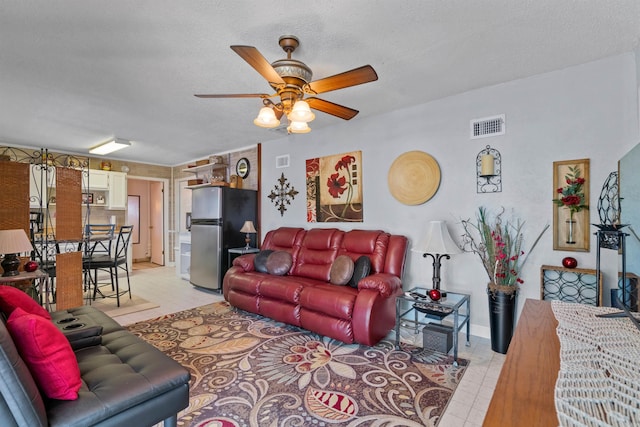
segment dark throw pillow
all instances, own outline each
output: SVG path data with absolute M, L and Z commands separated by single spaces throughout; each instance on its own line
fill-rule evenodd
M 264 273 L 268 273 L 266 264 L 267 262 L 267 258 L 275 251 L 271 250 L 262 250 L 255 256 L 254 261 L 254 267 L 256 271 Z
M 358 288 L 358 282 L 363 278 L 369 275 L 371 270 L 371 262 L 368 256 L 361 256 L 355 262 L 353 274 L 348 284 L 350 286 L 354 288 Z
M 354 270 L 354 262 L 349 256 L 345 255 L 340 255 L 333 261 L 330 272 L 330 282 L 335 285 L 345 285 L 349 282 L 352 277 Z
M 292 266 L 292 257 L 288 252 L 284 251 L 275 251 L 268 256 L 266 263 L 266 267 L 269 274 L 282 276 L 287 274 Z

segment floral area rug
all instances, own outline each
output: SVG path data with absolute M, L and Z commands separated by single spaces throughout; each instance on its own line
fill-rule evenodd
M 190 406 L 179 415 L 178 425 L 198 427 L 355 426 L 436 426 L 469 362 L 460 358 L 458 367 L 453 366 L 453 357 L 412 347 L 396 350 L 392 342 L 384 341 L 373 347 L 354 344 L 350 345 L 256 315 L 234 309 L 224 301 L 134 324 L 126 327 L 133 333 L 152 344 L 189 369 L 191 375 Z

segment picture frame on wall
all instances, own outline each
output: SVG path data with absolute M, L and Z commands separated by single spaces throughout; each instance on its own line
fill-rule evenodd
M 82 203 L 85 204 L 93 204 L 94 202 L 94 194 L 92 193 L 82 193 Z
M 579 159 L 573 160 L 557 161 L 553 163 L 553 250 L 589 252 L 590 248 L 589 201 L 590 171 L 590 159 Z

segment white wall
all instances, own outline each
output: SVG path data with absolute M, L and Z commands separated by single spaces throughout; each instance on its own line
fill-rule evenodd
M 638 115 L 635 54 L 630 53 L 595 62 L 465 93 L 437 101 L 371 118 L 358 118 L 304 135 L 292 135 L 262 144 L 262 234 L 280 226 L 325 227 L 379 229 L 408 236 L 412 243 L 419 239 L 428 220 L 445 219 L 455 240 L 463 232 L 459 220 L 473 217 L 480 205 L 494 210 L 504 206 L 526 222 L 524 249 L 528 248 L 545 224 L 552 224 L 553 199 L 552 166 L 553 161 L 591 158 L 591 223 L 599 223 L 596 205 L 602 185 L 611 171 L 617 170 L 617 160 L 638 141 Z M 363 150 L 364 223 L 306 224 L 305 159 L 345 152 Z M 406 206 L 395 200 L 387 188 L 387 175 L 390 165 L 400 154 L 411 150 L 421 150 L 433 155 L 440 165 L 442 178 L 439 190 L 431 200 L 420 206 Z M 471 321 L 473 335 L 488 336 L 488 313 L 485 290 L 488 279 L 476 255 L 462 253 L 442 262 L 443 289 L 472 294 Z M 569 255 L 576 257 L 581 267 L 595 268 L 595 240 L 592 236 L 590 253 L 553 251 L 551 226 L 527 262 L 523 275 L 524 282 L 519 298 L 519 310 L 527 298 L 539 298 L 539 267 L 544 264 L 559 265 L 562 258 Z M 476 194 L 475 155 L 488 144 L 502 152 L 503 192 L 495 194 Z M 506 135 L 472 140 L 469 136 L 469 120 L 506 113 Z M 405 290 L 417 284 L 430 285 L 432 274 L 431 262 L 416 253 L 408 252 L 404 284 Z M 299 193 L 282 217 L 267 197 L 282 172 Z M 617 269 L 615 252 L 609 251 L 602 258 L 605 279 L 615 276 Z M 275 169 L 275 156 L 291 154 L 291 167 L 284 169 Z M 385 80 L 381 75 L 380 83 L 371 83 L 370 90 Z M 436 80 L 421 84 L 438 84 Z M 363 110 L 367 106 L 353 106 Z

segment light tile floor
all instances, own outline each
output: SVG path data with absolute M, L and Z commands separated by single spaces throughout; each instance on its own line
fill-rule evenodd
M 481 426 L 500 372 L 505 356 L 491 351 L 489 339 L 471 336 L 470 347 L 465 347 L 465 337 L 461 333 L 459 343 L 459 357 L 469 359 L 470 363 L 439 425 L 443 427 L 470 427 Z M 195 287 L 188 282 L 177 277 L 173 267 L 159 267 L 133 270 L 131 277 L 131 287 L 134 294 L 158 304 L 157 308 L 115 317 L 120 324 L 125 325 L 223 300 L 221 293 Z M 403 333 L 403 337 L 420 346 L 422 333 L 412 338 Z

